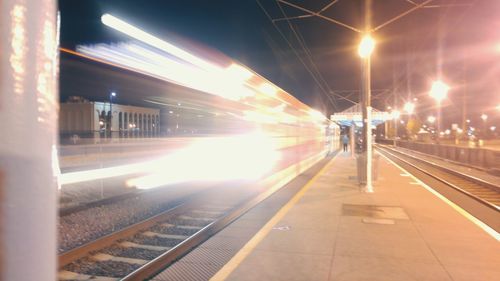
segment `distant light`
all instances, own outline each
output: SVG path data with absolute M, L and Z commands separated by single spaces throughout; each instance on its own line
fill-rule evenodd
M 444 135 L 444 132 L 442 132 L 438 133 L 442 136 Z
M 373 38 L 369 35 L 365 35 L 362 39 L 359 45 L 358 49 L 358 53 L 361 58 L 365 58 L 369 57 L 372 53 L 375 47 L 375 42 Z
M 418 101 L 418 98 L 414 97 L 416 98 L 413 98 L 414 103 L 415 102 Z
M 452 132 L 448 129 L 446 131 L 445 129 L 445 134 L 448 135 Z
M 481 117 L 482 120 L 485 121 L 488 119 L 488 115 L 484 114 L 482 114 Z
M 491 131 L 495 131 L 496 130 L 496 126 L 491 126 L 490 129 Z
M 396 110 L 395 110 L 391 112 L 392 118 L 395 119 L 399 119 L 401 114 L 400 111 Z
M 404 110 L 409 114 L 412 114 L 413 113 L 415 108 L 415 104 L 411 102 L 406 102 L 404 106 Z
M 181 103 L 177 103 L 178 106 L 181 106 Z
M 446 98 L 447 94 L 449 90 L 449 86 L 443 82 L 441 81 L 437 81 L 433 82 L 430 92 L 430 96 L 434 98 L 439 103 Z
M 468 120 L 467 118 L 466 123 L 470 123 L 471 122 L 469 118 Z
M 268 83 L 264 83 L 259 86 L 259 90 L 263 93 L 269 96 L 275 96 L 277 92 L 277 89 L 272 85 Z
M 401 124 L 405 124 L 405 123 L 402 119 L 400 122 Z
M 434 123 L 436 121 L 436 117 L 432 116 L 428 116 L 427 121 L 430 123 Z
M 499 103 L 496 107 L 496 110 L 500 111 L 500 105 Z
M 169 114 L 173 114 L 174 112 L 173 111 L 169 111 Z
M 111 96 L 114 97 L 116 97 L 116 92 L 111 92 Z

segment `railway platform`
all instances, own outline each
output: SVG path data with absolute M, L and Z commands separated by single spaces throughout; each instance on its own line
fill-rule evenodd
M 310 179 L 283 189 L 260 204 L 154 278 L 155 280 L 363 280 L 500 280 L 500 248 L 498 232 L 493 231 L 458 206 L 446 199 L 385 157 L 380 157 L 378 179 L 374 184 L 374 193 L 367 193 L 357 184 L 355 160 L 347 153 L 340 153 Z

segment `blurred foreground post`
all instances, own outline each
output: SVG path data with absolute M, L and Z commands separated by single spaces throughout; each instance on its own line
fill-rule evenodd
M 55 0 L 24 1 L 20 0 L 0 0 L 0 33 L 2 37 L 0 44 L 0 120 L 3 120 L 0 136 L 0 280 L 24 280 L 51 281 L 56 280 L 57 260 L 57 182 L 56 178 L 57 156 L 56 146 L 57 136 L 58 92 L 57 94 L 58 52 L 56 6 Z

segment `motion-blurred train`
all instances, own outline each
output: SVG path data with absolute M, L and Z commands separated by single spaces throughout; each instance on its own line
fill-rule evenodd
M 68 122 L 84 115 L 80 112 L 66 112 L 61 115 L 60 126 L 63 131 L 61 143 L 67 143 L 65 137 L 79 135 L 76 145 L 62 145 L 60 151 L 62 157 L 78 154 L 78 150 L 90 150 L 98 146 L 101 153 L 113 152 L 163 151 L 156 154 L 157 158 L 141 164 L 129 159 L 115 169 L 123 169 L 122 174 L 132 169 L 126 165 L 135 165 L 133 173 L 142 175 L 130 179 L 127 184 L 140 188 L 149 188 L 193 180 L 264 179 L 271 185 L 282 185 L 339 148 L 339 127 L 330 121 L 321 113 L 309 107 L 253 71 L 219 53 L 192 45 L 182 49 L 159 39 L 161 43 L 132 41 L 127 43 L 79 46 L 74 50 L 62 49 L 61 56 L 60 88 L 62 102 L 70 96 L 81 96 L 88 100 L 109 102 L 109 94 L 114 91 L 116 95 L 106 115 L 121 125 L 110 126 L 111 139 L 105 137 L 107 132 L 97 132 L 95 127 L 76 127 Z M 125 104 L 159 109 L 159 130 L 153 138 L 148 138 L 140 126 L 133 126 L 134 118 L 125 119 L 119 110 L 119 104 Z M 74 169 L 62 174 L 62 185 L 115 174 L 108 171 L 92 177 L 88 173 L 80 176 Z M 88 123 L 102 122 L 102 114 L 97 110 Z

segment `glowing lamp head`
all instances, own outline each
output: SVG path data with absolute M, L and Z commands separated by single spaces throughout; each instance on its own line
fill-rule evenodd
M 411 102 L 407 102 L 406 104 L 405 102 L 404 109 L 408 114 L 412 114 L 413 113 L 415 108 L 415 104 Z
M 438 102 L 440 102 L 446 98 L 449 90 L 449 86 L 443 82 L 441 81 L 435 81 L 432 85 L 430 92 L 430 96 L 434 98 Z
M 114 97 L 116 97 L 116 92 L 111 92 L 111 96 Z
M 427 121 L 430 123 L 434 123 L 436 121 L 436 117 L 432 116 L 428 116 Z
M 365 35 L 362 39 L 358 47 L 358 53 L 361 58 L 368 58 L 372 53 L 375 47 L 375 40 L 369 35 Z
M 400 111 L 396 110 L 395 110 L 391 112 L 392 118 L 395 119 L 399 119 L 401 114 Z

